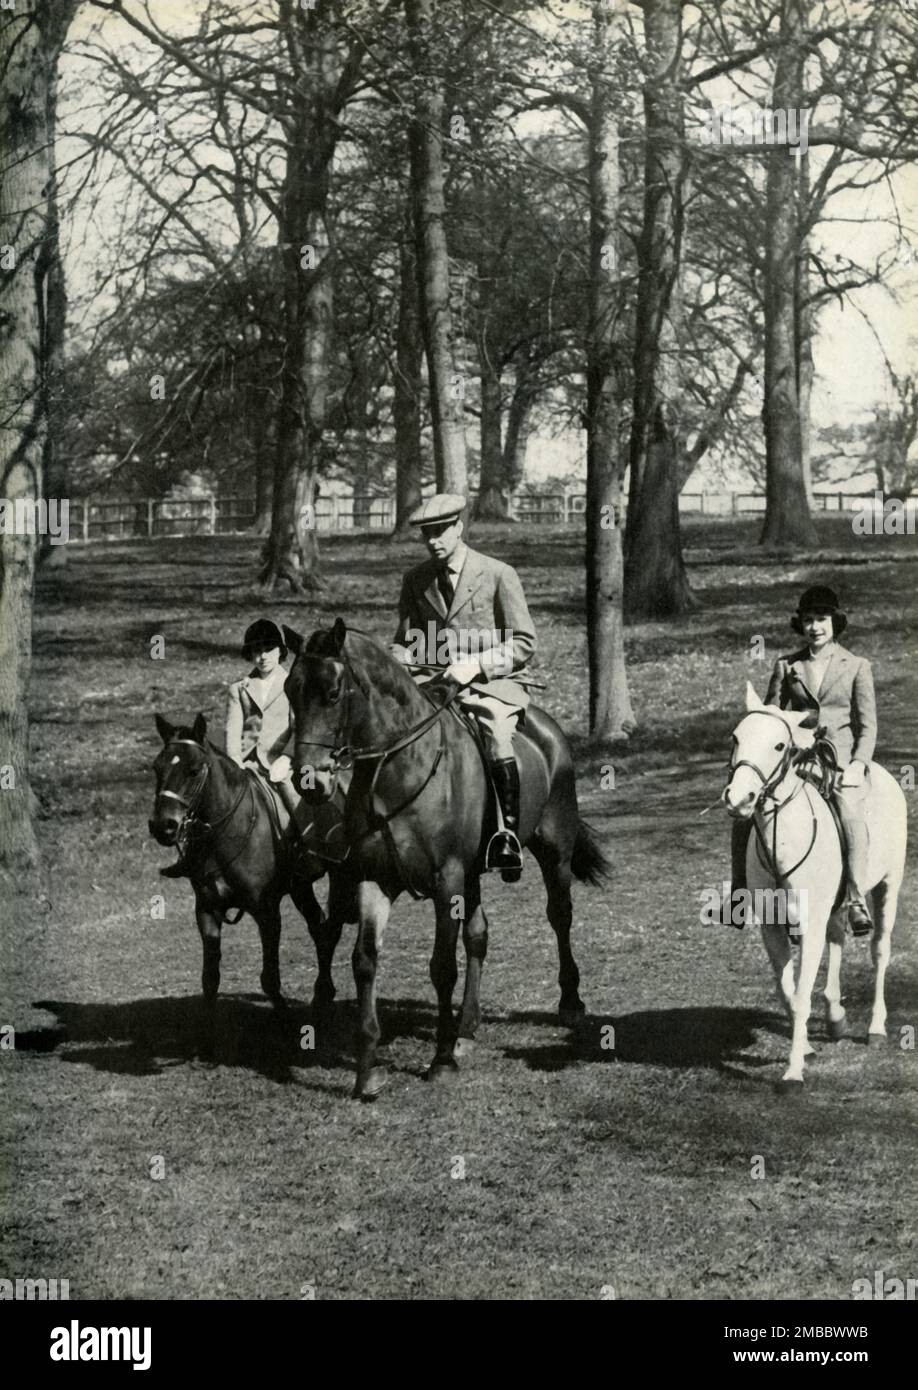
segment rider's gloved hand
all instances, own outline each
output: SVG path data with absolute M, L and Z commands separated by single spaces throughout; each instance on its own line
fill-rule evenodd
M 290 757 L 285 754 L 279 756 L 271 765 L 269 771 L 269 780 L 273 783 L 278 783 L 286 780 L 291 776 L 292 770 L 292 763 Z
M 400 644 L 394 643 L 390 645 L 390 653 L 398 663 L 411 666 L 413 664 L 411 656 L 407 648 Z
M 444 679 L 449 680 L 462 687 L 471 683 L 481 672 L 480 662 L 477 658 L 469 658 L 452 663 L 444 672 Z
M 860 787 L 864 785 L 866 773 L 866 767 L 861 761 L 856 761 L 849 764 L 843 771 L 839 783 L 840 787 Z

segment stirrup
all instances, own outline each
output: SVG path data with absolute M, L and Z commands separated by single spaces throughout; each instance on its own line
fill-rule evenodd
M 505 826 L 490 836 L 485 854 L 485 871 L 500 871 L 506 881 L 515 881 L 520 877 L 522 870 L 522 848 L 516 834 Z

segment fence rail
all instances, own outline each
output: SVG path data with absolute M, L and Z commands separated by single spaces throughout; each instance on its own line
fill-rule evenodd
M 70 502 L 70 540 L 89 542 L 144 537 L 174 538 L 186 536 L 243 534 L 251 528 L 256 518 L 252 499 L 207 497 L 179 499 L 75 499 Z M 359 531 L 390 531 L 395 521 L 395 498 L 356 494 L 319 497 L 314 506 L 314 525 L 318 531 L 332 535 Z M 540 525 L 563 525 L 583 522 L 587 497 L 581 492 L 519 494 L 510 500 L 510 516 L 517 521 Z M 713 516 L 736 516 L 762 513 L 765 509 L 765 495 L 747 492 L 701 492 L 680 494 L 679 513 Z M 824 492 L 813 495 L 816 511 L 855 511 L 874 499 L 875 492 L 856 493 Z M 909 498 L 909 512 L 918 504 L 918 499 Z

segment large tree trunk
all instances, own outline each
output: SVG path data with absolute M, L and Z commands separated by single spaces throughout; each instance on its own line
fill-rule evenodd
M 422 492 L 421 407 L 421 383 L 422 355 L 419 316 L 418 269 L 410 206 L 400 245 L 400 279 L 393 408 L 395 439 L 396 514 L 393 537 L 408 534 L 408 518 L 421 502 Z
M 449 295 L 449 260 L 444 220 L 443 123 L 443 81 L 431 36 L 432 0 L 404 0 L 418 92 L 410 134 L 411 183 L 416 218 L 422 326 L 427 361 L 437 490 L 467 495 L 467 467 L 463 409 L 463 384 L 455 366 Z
M 512 493 L 522 483 L 525 473 L 525 460 L 532 413 L 535 402 L 535 389 L 527 365 L 517 365 L 514 387 L 508 407 L 503 452 L 503 476 L 508 492 Z
M 64 382 L 64 352 L 67 309 L 66 286 L 60 247 L 60 234 L 55 142 L 57 111 L 57 81 L 58 59 L 75 6 L 50 4 L 45 7 L 42 25 L 43 57 L 47 72 L 46 93 L 46 127 L 48 132 L 50 171 L 47 187 L 46 234 L 41 245 L 36 263 L 36 281 L 44 286 L 44 311 L 41 340 L 42 408 L 47 420 L 42 463 L 42 488 L 45 498 L 66 499 L 69 493 L 67 464 L 63 443 L 67 436 Z M 60 568 L 66 564 L 67 545 L 51 544 L 50 536 L 46 535 L 41 538 L 39 560 L 47 567 Z
M 336 139 L 332 97 L 338 68 L 337 30 L 287 0 L 281 0 L 281 21 L 295 78 L 290 87 L 290 104 L 285 119 L 285 169 L 278 229 L 283 272 L 284 346 L 277 425 L 271 532 L 266 542 L 261 581 L 270 593 L 287 583 L 295 593 L 319 585 L 314 500 L 318 455 L 326 420 L 333 308 L 333 262 L 328 209 L 329 180 Z
M 270 533 L 271 527 L 275 453 L 272 449 L 270 437 L 265 437 L 262 426 L 267 422 L 256 416 L 255 427 L 259 435 L 253 442 L 255 458 L 255 518 L 251 530 L 254 535 L 267 537 Z
M 486 521 L 504 521 L 507 516 L 507 502 L 503 491 L 504 481 L 504 460 L 502 448 L 502 389 L 500 372 L 490 356 L 486 332 L 479 333 L 478 347 L 480 374 L 480 474 L 479 491 L 475 508 L 475 519 Z
M 0 243 L 12 247 L 16 263 L 3 273 L 0 313 L 0 498 L 32 508 L 40 496 L 48 430 L 46 381 L 43 370 L 48 258 L 46 251 L 54 158 L 53 85 L 57 53 L 76 6 L 66 0 L 21 0 L 14 10 L 0 9 L 0 71 L 4 80 L 0 105 L 0 147 L 3 163 L 0 179 Z M 0 531 L 0 870 L 5 890 L 33 891 L 38 858 L 30 808 L 28 699 L 31 662 L 32 593 L 38 538 L 33 534 L 15 532 L 12 517 Z
M 639 278 L 634 355 L 634 401 L 630 454 L 631 468 L 626 540 L 625 602 L 628 619 L 669 617 L 693 606 L 682 551 L 679 514 L 681 439 L 678 422 L 681 387 L 678 370 L 681 311 L 681 261 L 683 218 L 684 129 L 681 75 L 681 0 L 647 0 L 643 7 L 647 72 L 644 85 L 645 141 L 643 225 L 639 242 Z
M 801 438 L 801 464 L 808 505 L 812 508 L 813 498 L 811 449 L 812 435 L 811 407 L 812 389 L 815 372 L 813 350 L 814 325 L 810 293 L 809 254 L 809 236 L 800 234 L 795 287 L 796 325 L 797 383 Z M 798 190 L 798 204 L 800 219 L 806 219 L 809 208 L 809 154 L 805 153 L 800 155 L 800 166 Z
M 768 156 L 766 198 L 765 295 L 765 395 L 763 412 L 766 448 L 766 514 L 760 542 L 770 548 L 811 547 L 817 536 L 809 508 L 803 465 L 797 351 L 797 286 L 800 230 L 797 212 L 798 184 L 793 150 L 775 145 Z M 801 107 L 804 43 L 808 0 L 785 0 L 781 24 L 782 45 L 776 64 L 772 106 L 775 110 Z
M 623 604 L 622 492 L 624 464 L 619 445 L 619 414 L 623 375 L 615 325 L 618 294 L 617 224 L 619 213 L 619 133 L 614 98 L 605 73 L 613 71 L 624 23 L 623 0 L 593 0 L 594 45 L 589 140 L 590 223 L 590 296 L 587 353 L 587 437 L 586 592 L 590 682 L 590 734 L 597 742 L 624 737 L 635 724 L 628 688 L 624 649 Z

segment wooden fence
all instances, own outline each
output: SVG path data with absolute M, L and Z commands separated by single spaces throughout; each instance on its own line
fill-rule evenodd
M 133 537 L 158 538 L 245 533 L 254 523 L 255 510 L 253 500 L 236 497 L 202 497 L 179 499 L 75 499 L 70 502 L 70 541 L 120 540 Z M 314 508 L 316 529 L 322 533 L 341 534 L 357 531 L 389 531 L 394 524 L 395 498 L 366 495 L 332 495 L 318 498 Z M 582 523 L 586 506 L 586 494 L 578 492 L 521 493 L 510 500 L 510 514 L 516 521 L 539 525 L 565 525 Z M 732 492 L 681 493 L 679 500 L 680 513 L 716 516 L 738 516 L 765 512 L 764 494 Z M 823 511 L 858 511 L 876 494 L 831 492 L 814 494 L 815 509 Z

